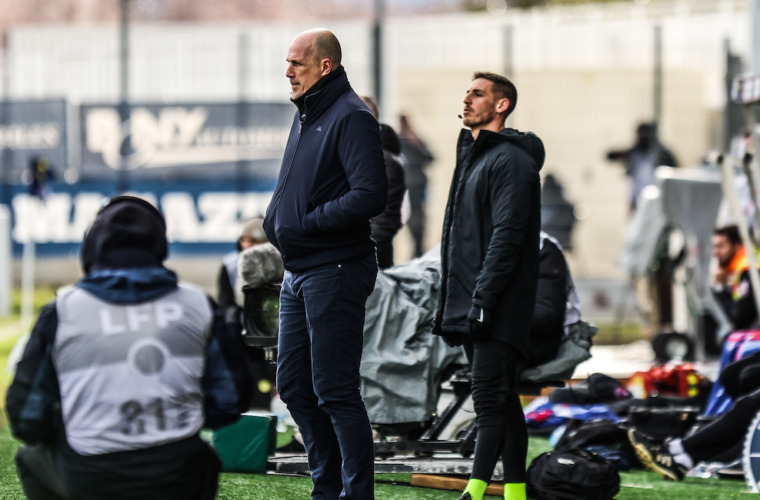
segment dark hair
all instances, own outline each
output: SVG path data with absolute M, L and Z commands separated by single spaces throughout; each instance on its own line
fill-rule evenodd
M 514 84 L 510 80 L 503 76 L 494 73 L 486 72 L 475 72 L 473 76 L 473 80 L 482 78 L 491 81 L 493 84 L 493 93 L 500 98 L 506 98 L 509 102 L 509 104 L 505 116 L 505 118 L 509 116 L 515 108 L 517 103 L 517 90 Z
M 725 236 L 732 245 L 742 244 L 742 240 L 737 225 L 728 225 L 714 229 L 713 233 L 714 235 Z

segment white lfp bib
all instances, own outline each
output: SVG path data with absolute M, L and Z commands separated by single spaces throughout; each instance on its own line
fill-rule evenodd
M 154 300 L 138 304 L 117 304 L 106 302 L 80 288 L 66 287 L 58 291 L 56 302 L 58 325 L 54 347 L 53 360 L 59 379 L 62 412 L 68 444 L 80 455 L 93 455 L 146 448 L 179 440 L 196 434 L 203 425 L 203 397 L 201 381 L 204 370 L 206 344 L 211 333 L 213 313 L 204 293 L 190 285 L 180 285 L 177 289 Z

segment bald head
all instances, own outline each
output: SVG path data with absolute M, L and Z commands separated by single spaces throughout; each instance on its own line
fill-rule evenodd
M 331 32 L 324 29 L 316 30 L 315 48 L 316 50 L 316 56 L 319 60 L 324 59 L 331 59 L 333 66 L 335 69 L 341 65 L 342 53 L 340 44 L 336 36 Z
M 333 33 L 325 29 L 313 29 L 298 34 L 290 44 L 287 57 L 288 67 L 286 76 L 290 81 L 292 93 L 291 98 L 296 99 L 302 95 L 320 79 L 340 66 L 342 54 L 339 42 Z
M 296 36 L 294 42 L 299 39 L 304 43 L 310 46 L 311 50 L 311 54 L 317 64 L 324 59 L 330 59 L 333 69 L 341 65 L 342 53 L 340 44 L 337 38 L 331 31 L 321 28 L 314 29 L 305 31 Z

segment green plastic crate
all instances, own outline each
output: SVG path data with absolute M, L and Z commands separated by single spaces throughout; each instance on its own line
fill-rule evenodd
M 222 461 L 222 471 L 231 472 L 266 473 L 268 457 L 274 453 L 276 442 L 276 427 L 277 419 L 275 415 L 250 412 L 242 415 L 239 420 L 232 424 L 212 431 L 210 441 Z

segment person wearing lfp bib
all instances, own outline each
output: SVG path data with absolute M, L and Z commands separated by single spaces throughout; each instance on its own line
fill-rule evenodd
M 166 500 L 212 500 L 216 494 L 221 463 L 214 450 L 199 435 L 202 428 L 215 428 L 235 421 L 248 407 L 252 393 L 252 380 L 242 340 L 228 331 L 222 311 L 197 287 L 178 283 L 176 274 L 163 266 L 168 250 L 164 217 L 149 202 L 130 196 L 117 196 L 102 208 L 83 239 L 81 261 L 85 276 L 73 286 L 59 288 L 55 300 L 41 310 L 7 393 L 6 408 L 12 433 L 23 442 L 16 455 L 18 474 L 28 500 L 88 500 L 150 498 Z

